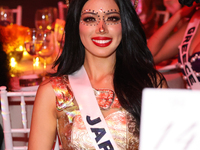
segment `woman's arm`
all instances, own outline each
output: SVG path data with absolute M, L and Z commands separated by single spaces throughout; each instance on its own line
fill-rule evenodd
M 182 40 L 184 33 L 184 32 L 186 28 L 186 24 L 178 31 L 173 35 L 171 36 L 169 36 L 179 21 L 183 18 L 189 16 L 194 13 L 196 5 L 195 5 L 191 7 L 189 7 L 185 6 L 174 14 L 168 21 L 167 23 L 166 23 L 157 30 L 150 38 L 147 43 L 150 50 L 151 51 L 154 58 L 155 62 L 156 63 L 160 62 L 177 54 L 178 50 L 178 46 Z
M 156 55 L 154 55 L 154 60 L 155 64 L 159 63 L 163 61 L 171 58 L 178 54 L 179 51 L 178 46 L 180 45 L 184 35 L 188 23 L 185 23 L 178 31 L 165 40 L 165 41 L 162 47 L 161 47 Z
M 30 150 L 51 150 L 53 145 L 56 133 L 56 122 L 57 118 L 56 109 L 56 98 L 52 87 L 51 86 L 50 82 L 45 82 L 40 85 L 38 90 L 36 96 L 33 109 L 31 125 L 31 129 L 30 134 L 28 148 Z

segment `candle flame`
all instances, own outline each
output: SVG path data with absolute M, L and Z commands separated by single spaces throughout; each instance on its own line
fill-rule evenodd
M 11 67 L 15 67 L 17 63 L 14 57 L 11 57 L 10 62 Z
M 36 57 L 35 60 L 34 66 L 37 66 L 38 68 L 39 64 L 39 57 Z

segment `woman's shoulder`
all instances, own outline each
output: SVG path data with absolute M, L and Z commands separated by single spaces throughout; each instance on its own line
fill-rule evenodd
M 64 90 L 66 94 L 66 90 L 69 84 L 68 77 L 66 76 L 61 76 L 59 77 L 51 77 L 45 80 L 40 84 L 38 89 L 37 91 L 37 95 L 40 94 L 48 96 L 46 95 L 53 95 L 54 93 L 54 96 L 57 96 L 57 93 L 62 93 Z
M 67 85 L 65 84 L 69 84 L 68 76 L 67 75 L 64 75 L 60 76 L 51 77 L 45 82 L 50 82 L 52 87 L 55 89 L 55 88 L 59 88 L 65 86 Z

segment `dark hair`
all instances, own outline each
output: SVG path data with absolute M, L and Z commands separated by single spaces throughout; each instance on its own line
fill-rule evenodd
M 183 5 L 190 6 L 188 7 L 192 6 L 193 2 L 199 3 L 200 1 L 200 0 L 179 0 L 179 3 Z
M 114 89 L 121 105 L 125 109 L 133 115 L 137 122 L 138 127 L 139 129 L 141 106 L 141 97 L 143 88 L 148 87 L 158 87 L 164 78 L 154 68 L 153 58 L 150 51 L 147 47 L 145 34 L 141 26 L 141 23 L 132 5 L 130 0 L 115 0 L 120 10 L 121 17 L 122 33 L 122 40 L 118 47 L 116 51 L 116 62 L 113 82 L 114 84 Z M 53 75 L 57 76 L 70 74 L 78 70 L 82 66 L 84 62 L 85 52 L 83 44 L 81 42 L 79 35 L 79 22 L 82 8 L 87 1 L 88 0 L 72 0 L 68 11 L 65 29 L 65 44 L 62 53 L 55 63 L 54 66 L 58 65 L 58 71 Z M 158 79 L 161 81 L 158 83 Z M 157 75 L 159 78 L 157 79 Z

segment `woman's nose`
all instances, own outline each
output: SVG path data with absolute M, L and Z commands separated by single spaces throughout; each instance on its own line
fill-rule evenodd
M 108 32 L 107 26 L 103 20 L 101 20 L 97 26 L 96 32 L 102 34 L 104 34 Z

